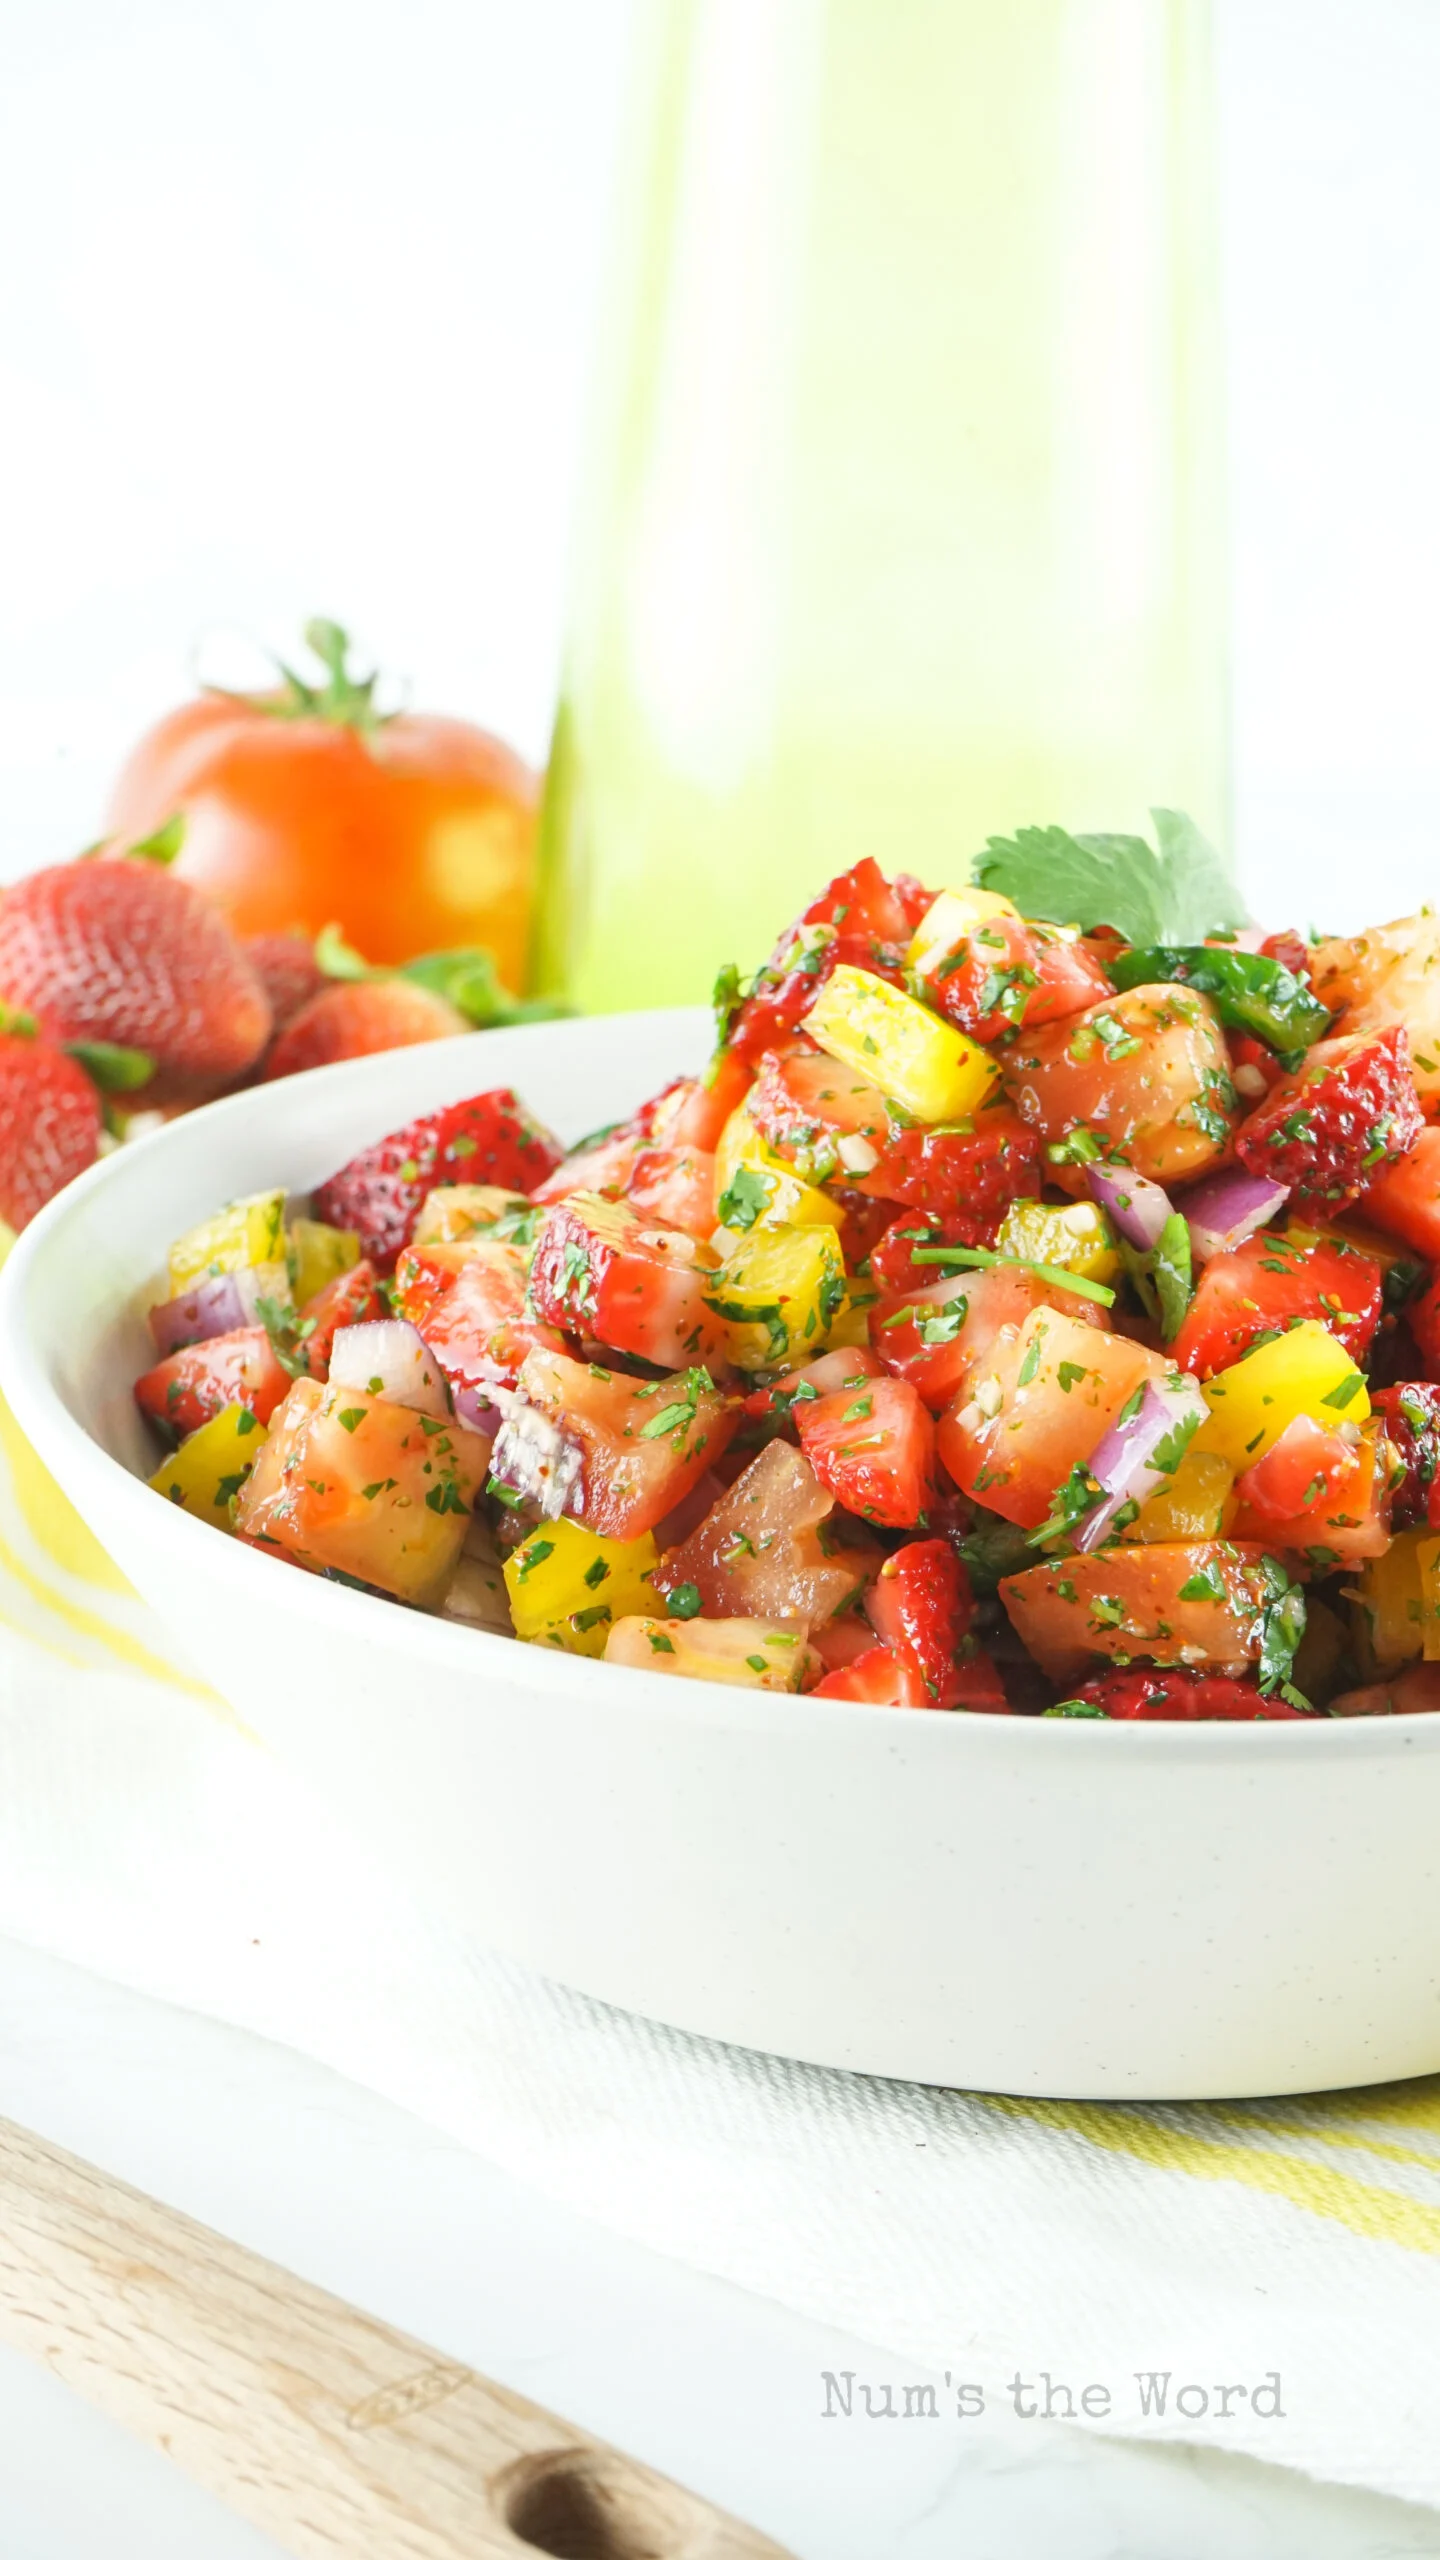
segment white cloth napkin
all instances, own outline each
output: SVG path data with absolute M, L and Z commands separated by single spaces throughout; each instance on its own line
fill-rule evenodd
M 876 2370 L 816 2377 L 817 2404 L 882 2409 L 885 2350 L 932 2369 L 939 2410 L 957 2420 L 962 2389 L 1004 2414 L 1052 2411 L 1111 2432 L 1206 2443 L 1440 2506 L 1440 2083 L 1254 2105 L 1110 2106 L 988 2099 L 791 2065 L 659 2029 L 564 1991 L 430 1925 L 187 1669 L 40 1471 L 0 1409 L 0 1931 L 144 1990 L 290 2043 L 409 2108 L 566 2204 L 638 2240 L 875 2343 Z

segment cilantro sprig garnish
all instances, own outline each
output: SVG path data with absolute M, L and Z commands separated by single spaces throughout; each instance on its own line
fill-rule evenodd
M 977 885 L 1009 897 L 1023 915 L 1084 929 L 1111 926 L 1130 944 L 1142 946 L 1200 944 L 1208 935 L 1236 930 L 1248 921 L 1242 897 L 1225 860 L 1184 812 L 1152 809 L 1157 846 L 1138 836 L 1117 833 L 1073 834 L 1059 826 L 1020 828 L 1013 837 L 991 837 L 972 868 Z

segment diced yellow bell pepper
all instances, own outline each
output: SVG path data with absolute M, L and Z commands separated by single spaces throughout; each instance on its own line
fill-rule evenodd
M 870 1310 L 879 1303 L 879 1291 L 858 1281 L 852 1281 L 847 1289 L 844 1301 L 831 1326 L 827 1346 L 831 1349 L 868 1348 L 870 1341 L 869 1324 Z
M 1238 1477 L 1264 1455 L 1296 1416 L 1302 1413 L 1325 1425 L 1364 1422 L 1371 1410 L 1365 1379 L 1342 1345 L 1319 1321 L 1307 1319 L 1205 1382 L 1202 1390 L 1211 1409 L 1194 1445 L 1226 1457 Z
M 168 1262 L 171 1297 L 182 1294 L 198 1280 L 221 1273 L 241 1271 L 281 1260 L 284 1255 L 284 1191 L 274 1191 L 242 1198 L 178 1238 L 170 1248 Z
M 445 1185 L 434 1188 L 422 1205 L 412 1239 L 415 1245 L 462 1241 L 495 1225 L 502 1217 L 519 1215 L 537 1208 L 526 1196 L 493 1185 Z
M 820 1189 L 806 1182 L 764 1140 L 743 1104 L 726 1119 L 716 1150 L 716 1218 L 724 1235 L 737 1237 L 757 1227 L 828 1225 L 838 1229 L 844 1213 L 840 1205 Z M 740 1193 L 732 1196 L 736 1173 L 743 1171 L 755 1180 L 740 1186 Z M 745 1212 L 753 1212 L 741 1223 L 740 1194 Z M 728 1206 L 728 1219 L 721 1211 Z
M 942 1124 L 965 1119 L 983 1106 L 999 1080 L 999 1065 L 985 1050 L 907 992 L 865 971 L 843 964 L 831 972 L 802 1026 L 826 1053 L 862 1074 L 923 1123 Z
M 1049 1206 L 1036 1199 L 1013 1201 L 1001 1224 L 995 1249 L 1001 1254 L 1069 1270 L 1102 1283 L 1111 1282 L 1121 1271 L 1121 1259 L 1111 1225 L 1104 1211 L 1094 1202 L 1077 1202 L 1061 1207 Z
M 710 1280 L 705 1302 L 724 1322 L 726 1355 L 734 1366 L 749 1371 L 803 1363 L 827 1347 L 846 1298 L 846 1271 L 838 1239 L 830 1226 L 757 1227 L 734 1247 Z
M 1232 1469 L 1224 1459 L 1211 1452 L 1197 1449 L 1192 1441 L 1172 1479 L 1143 1502 L 1134 1520 L 1120 1535 L 1131 1542 L 1177 1544 L 1223 1537 L 1235 1510 Z
M 301 1216 L 292 1220 L 289 1233 L 294 1300 L 300 1308 L 330 1282 L 355 1266 L 361 1256 L 359 1234 Z
M 611 1626 L 621 1618 L 653 1608 L 655 1595 L 649 1578 L 658 1559 L 652 1534 L 628 1542 L 600 1537 L 572 1521 L 563 1519 L 543 1524 L 506 1558 L 504 1576 L 515 1632 L 523 1641 L 547 1643 L 569 1652 L 597 1658 L 603 1655 Z
M 1440 1660 L 1440 1537 L 1427 1536 L 1417 1542 L 1415 1554 L 1420 1589 L 1422 1652 L 1425 1661 Z
M 923 976 L 929 976 L 989 919 L 997 917 L 1018 921 L 1019 911 L 1005 896 L 976 887 L 942 891 L 928 908 L 913 937 L 906 956 L 908 966 Z
M 677 1676 L 722 1682 L 770 1691 L 796 1691 L 820 1668 L 799 1627 L 743 1618 L 706 1620 L 703 1616 L 688 1620 L 633 1616 L 620 1620 L 611 1631 L 605 1649 L 606 1661 Z
M 148 1480 L 152 1488 L 191 1513 L 229 1532 L 232 1527 L 231 1506 L 268 1437 L 264 1428 L 244 1404 L 229 1404 L 185 1439 Z
M 1436 1553 L 1440 1543 L 1426 1527 L 1397 1532 L 1385 1553 L 1367 1561 L 1348 1593 L 1367 1630 L 1375 1668 L 1385 1670 L 1419 1657 L 1426 1648 L 1428 1602 L 1432 1618 Z M 1430 1551 L 1428 1574 L 1422 1570 L 1422 1551 Z

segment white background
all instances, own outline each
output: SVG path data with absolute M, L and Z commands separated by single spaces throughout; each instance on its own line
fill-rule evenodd
M 3 0 L 0 194 L 0 877 L 76 849 L 96 833 L 108 778 L 139 724 L 184 693 L 230 632 L 282 647 L 317 609 L 348 621 L 427 705 L 471 712 L 543 756 L 560 643 L 568 517 L 603 262 L 603 216 L 623 74 L 625 0 L 128 0 Z M 1440 7 L 1435 0 L 1217 0 L 1228 309 L 1239 847 L 1259 913 L 1358 920 L 1427 895 L 1440 828 L 1440 437 Z

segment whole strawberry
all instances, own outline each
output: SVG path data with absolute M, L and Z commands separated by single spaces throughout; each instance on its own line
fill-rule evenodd
M 309 1000 L 329 984 L 319 965 L 312 942 L 300 934 L 274 933 L 247 938 L 241 945 L 260 978 L 271 1005 L 273 1033 L 279 1034 Z
M 471 1024 L 444 998 L 400 976 L 331 983 L 302 1007 L 275 1039 L 262 1069 L 267 1080 L 284 1076 L 312 1067 L 468 1032 Z
M 12 1016 L 0 1032 L 0 1220 L 17 1233 L 59 1189 L 96 1159 L 102 1126 L 101 1107 L 95 1086 L 80 1066 L 57 1047 L 23 1027 L 24 1017 Z
M 33 1014 L 43 1032 L 56 1041 L 112 1044 L 148 1055 L 155 1069 L 143 1086 L 144 1104 L 200 1099 L 232 1082 L 250 1066 L 270 1036 L 271 1010 L 263 985 L 218 908 L 156 860 L 84 858 L 23 877 L 0 896 L 0 996 Z

